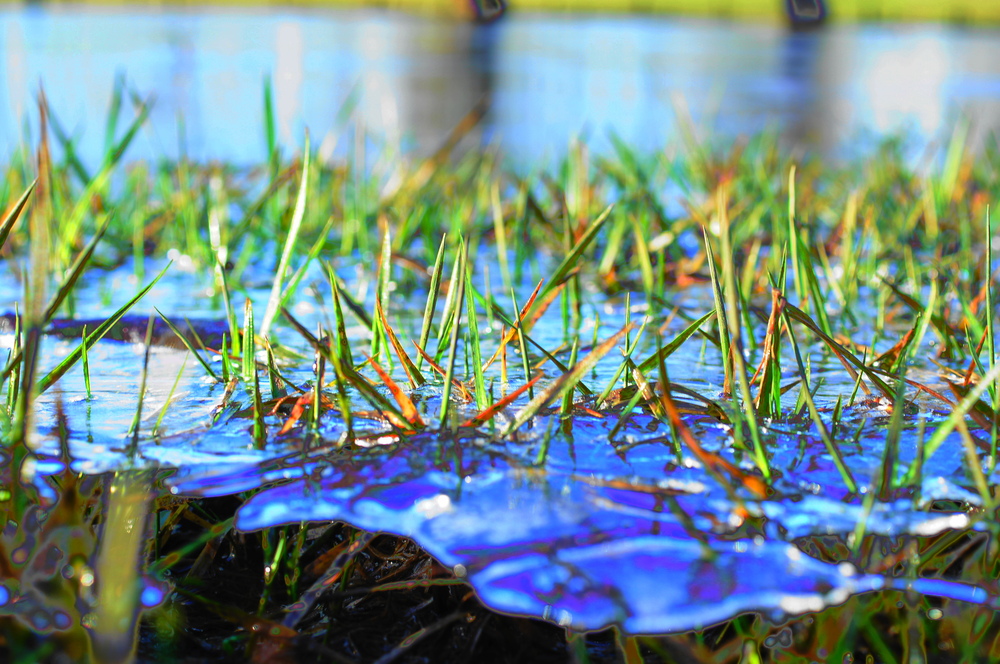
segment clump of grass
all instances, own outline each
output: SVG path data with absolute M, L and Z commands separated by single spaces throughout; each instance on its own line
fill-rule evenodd
M 71 473 L 67 439 L 61 475 L 31 478 L 34 401 L 82 362 L 92 369 L 91 350 L 169 270 L 143 281 L 134 297 L 110 316 L 88 325 L 72 352 L 41 376 L 42 331 L 59 316 L 80 315 L 75 295 L 95 261 L 132 262 L 142 277 L 145 261 L 174 250 L 216 276 L 215 292 L 229 329 L 222 339 L 205 341 L 195 326 L 161 315 L 211 379 L 226 384 L 216 421 L 249 416 L 251 443 L 261 448 L 298 437 L 324 447 L 324 426 L 339 433 L 326 452 L 349 460 L 376 436 L 407 445 L 430 435 L 461 444 L 532 444 L 531 461 L 544 468 L 558 425 L 578 417 L 609 420 L 607 442 L 628 453 L 621 436 L 637 408 L 647 408 L 670 432 L 663 439 L 679 465 L 690 455 L 725 489 L 747 530 L 753 528 L 746 503 L 773 499 L 783 469 L 774 467 L 775 427 L 795 427 L 827 449 L 850 500 L 919 499 L 921 468 L 957 430 L 971 482 L 983 505 L 982 529 L 890 544 L 868 533 L 864 521 L 841 543 L 818 538 L 798 543 L 809 555 L 887 574 L 898 562 L 910 579 L 958 570 L 963 580 L 992 587 L 996 494 L 981 466 L 984 449 L 996 459 L 1000 376 L 995 357 L 992 231 L 986 206 L 1000 194 L 1000 180 L 966 151 L 961 131 L 949 146 L 942 174 L 913 173 L 891 144 L 862 167 L 831 172 L 816 162 L 794 163 L 765 135 L 727 153 L 694 144 L 684 155 L 639 155 L 616 139 L 613 155 L 593 157 L 577 143 L 560 173 L 524 179 L 505 171 L 490 151 L 451 152 L 486 108 L 475 107 L 431 158 L 413 165 L 400 158 L 385 170 L 366 168 L 362 137 L 350 163 L 321 163 L 306 140 L 300 156 L 284 160 L 268 114 L 266 168 L 248 171 L 181 161 L 146 165 L 119 179 L 123 154 L 150 111 L 141 101 L 119 136 L 126 89 L 120 82 L 112 100 L 102 167 L 92 175 L 54 120 L 62 161 L 53 160 L 45 128 L 50 111 L 42 98 L 43 129 L 36 159 L 13 155 L 0 190 L 0 249 L 29 261 L 14 344 L 0 378 L 7 382 L 1 503 L 8 528 L 0 542 L 0 596 L 50 605 L 50 640 L 21 613 L 0 608 L 2 648 L 20 658 L 128 659 L 133 654 L 145 578 L 171 571 L 175 602 L 149 615 L 141 629 L 168 631 L 180 611 L 244 631 L 225 646 L 242 657 L 282 653 L 320 633 L 346 653 L 351 620 L 370 627 L 380 621 L 353 606 L 353 596 L 403 597 L 415 622 L 398 615 L 389 639 L 369 637 L 355 650 L 363 659 L 419 657 L 434 642 L 447 642 L 456 661 L 509 633 L 482 624 L 508 624 L 479 605 L 458 578 L 406 540 L 360 532 L 344 524 L 296 524 L 249 535 L 232 532 L 233 516 L 245 496 L 165 502 L 151 471 L 131 468 L 99 481 Z M 605 636 L 629 663 L 653 656 L 716 661 L 792 658 L 774 644 L 812 660 L 850 652 L 886 658 L 940 646 L 975 609 L 923 599 L 890 606 L 885 593 L 786 626 L 747 616 L 688 635 L 657 638 Z M 844 410 L 880 404 L 890 411 L 882 464 L 874 479 L 853 473 L 842 449 L 860 436 L 843 425 Z M 948 411 L 920 441 L 918 462 L 902 467 L 897 447 L 910 402 L 919 390 Z M 327 283 L 309 285 L 329 301 L 333 323 L 318 331 L 301 323 L 293 308 L 321 255 Z M 273 246 L 272 282 L 259 325 L 249 298 L 240 325 L 234 302 L 252 290 L 243 272 Z M 838 395 L 830 416 L 817 393 L 824 385 L 812 367 L 822 356 L 837 359 L 855 393 Z M 701 343 L 717 385 L 697 388 L 671 363 L 673 354 Z M 298 344 L 316 360 L 311 377 L 300 385 L 286 378 L 277 354 Z M 596 638 L 543 634 L 526 653 L 586 653 Z M 927 353 L 951 371 L 946 389 L 925 385 L 908 373 Z M 728 429 L 730 445 L 707 450 L 696 433 L 703 420 Z M 70 574 L 31 577 L 32 566 L 55 551 L 67 558 Z M 598 322 L 595 306 L 622 298 L 615 325 Z M 215 587 L 206 578 L 242 569 L 232 588 Z M 685 193 L 678 212 L 663 199 L 667 182 Z M 408 323 L 399 304 L 423 302 L 422 317 Z M 931 623 L 918 616 L 942 606 L 956 615 Z M 133 450 L 141 443 L 141 392 L 132 431 Z M 337 269 L 358 265 L 359 283 L 345 283 Z M 496 255 L 501 289 L 482 268 Z M 603 362 L 617 368 L 606 382 L 594 374 Z M 954 645 L 973 658 L 986 645 Z M 876 555 L 882 545 L 899 549 L 895 558 Z M 349 333 L 348 314 L 361 323 L 362 333 Z M 902 335 L 879 353 L 876 340 Z M 985 239 L 969 230 L 985 218 Z M 548 334 L 558 317 L 563 341 Z M 425 611 L 425 594 L 443 606 Z M 632 322 L 633 301 L 646 313 Z M 98 505 L 98 484 L 111 495 Z M 309 627 L 322 611 L 326 627 Z M 57 221 L 74 232 L 54 233 Z

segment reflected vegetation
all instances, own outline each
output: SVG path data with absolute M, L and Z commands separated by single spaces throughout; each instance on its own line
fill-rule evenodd
M 648 151 L 667 145 L 690 119 L 716 142 L 779 127 L 787 145 L 841 158 L 872 148 L 877 137 L 904 130 L 919 145 L 946 140 L 958 117 L 970 120 L 974 145 L 981 145 L 1000 124 L 1000 53 L 992 29 L 918 24 L 829 25 L 819 31 L 792 31 L 781 25 L 654 17 L 593 17 L 514 13 L 495 23 L 482 24 L 363 10 L 180 11 L 172 9 L 114 12 L 84 7 L 0 10 L 0 128 L 10 151 L 15 145 L 39 81 L 43 81 L 67 131 L 78 138 L 78 150 L 92 161 L 103 149 L 99 130 L 115 78 L 123 74 L 138 91 L 156 91 L 151 123 L 137 144 L 132 157 L 186 154 L 196 159 L 252 164 L 265 158 L 259 85 L 266 76 L 274 80 L 278 134 L 283 143 L 298 143 L 306 126 L 330 151 L 356 149 L 345 128 L 362 128 L 382 142 L 429 155 L 451 127 L 483 97 L 491 99 L 491 110 L 481 126 L 482 136 L 499 141 L 506 156 L 526 170 L 563 156 L 570 139 L 583 134 L 598 152 L 609 150 L 609 132 Z M 361 123 L 345 124 L 345 115 Z

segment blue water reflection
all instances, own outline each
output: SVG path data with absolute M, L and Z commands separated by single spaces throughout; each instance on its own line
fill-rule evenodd
M 104 115 L 116 74 L 124 73 L 136 91 L 157 97 L 151 123 L 132 156 L 176 155 L 182 142 L 192 157 L 250 163 L 264 158 L 262 79 L 273 76 L 279 136 L 286 144 L 299 143 L 305 126 L 332 151 L 352 144 L 338 115 L 357 89 L 353 118 L 390 143 L 428 152 L 483 95 L 490 94 L 492 109 L 482 126 L 486 138 L 501 140 L 505 153 L 524 167 L 562 154 L 573 135 L 588 134 L 595 149 L 607 148 L 610 130 L 644 151 L 672 142 L 686 116 L 721 140 L 771 127 L 795 145 L 836 154 L 864 145 L 864 137 L 905 129 L 921 142 L 946 138 L 959 113 L 970 118 L 976 143 L 1000 125 L 1000 44 L 995 30 L 928 25 L 833 25 L 822 31 L 793 32 L 780 25 L 653 17 L 514 14 L 488 26 L 371 10 L 190 10 L 143 8 L 32 7 L 0 10 L 0 147 L 8 152 L 19 142 L 23 118 L 31 114 L 39 81 L 88 160 L 95 161 L 103 148 Z

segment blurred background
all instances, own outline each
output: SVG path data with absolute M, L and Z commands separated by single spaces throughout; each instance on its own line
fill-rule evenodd
M 775 130 L 788 145 L 834 158 L 849 157 L 887 135 L 900 135 L 916 154 L 947 140 L 958 126 L 978 148 L 992 141 L 1000 120 L 1000 2 L 981 0 L 736 0 L 516 0 L 505 8 L 493 0 L 392 0 L 368 4 L 338 1 L 281 5 L 250 2 L 197 7 L 180 4 L 0 4 L 0 149 L 6 156 L 36 133 L 35 100 L 42 85 L 59 122 L 86 161 L 103 154 L 105 116 L 117 78 L 138 98 L 155 100 L 150 120 L 128 158 L 187 156 L 247 165 L 265 161 L 263 81 L 272 81 L 279 139 L 287 146 L 300 146 L 306 126 L 327 155 L 358 146 L 356 131 L 378 148 L 420 155 L 436 149 L 448 131 L 484 97 L 489 107 L 473 139 L 494 142 L 517 168 L 549 167 L 578 137 L 600 152 L 617 136 L 642 153 L 675 142 L 681 128 L 692 127 L 701 141 L 722 142 L 767 129 Z

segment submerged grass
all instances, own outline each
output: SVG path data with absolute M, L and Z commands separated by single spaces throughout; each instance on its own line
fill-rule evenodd
M 283 161 L 268 114 L 266 168 L 248 170 L 166 161 L 122 171 L 121 158 L 150 109 L 142 102 L 119 139 L 124 88 L 118 87 L 109 113 L 107 154 L 93 177 L 59 129 L 62 157 L 53 159 L 44 133 L 36 155 L 12 155 L 0 191 L 0 244 L 13 270 L 28 257 L 12 348 L 0 379 L 7 382 L 0 500 L 6 525 L 0 545 L 0 648 L 11 661 L 39 661 L 61 654 L 77 660 L 129 660 L 143 634 L 146 661 L 191 654 L 234 659 L 321 655 L 333 661 L 416 660 L 437 652 L 453 662 L 490 654 L 494 662 L 521 658 L 713 661 L 790 661 L 874 657 L 905 662 L 963 652 L 974 658 L 996 656 L 996 619 L 979 608 L 884 593 L 861 597 L 812 617 L 779 624 L 752 615 L 680 636 L 573 635 L 489 613 L 460 580 L 405 539 L 360 532 L 344 524 L 302 524 L 237 535 L 231 518 L 246 496 L 167 501 L 152 469 L 126 468 L 110 478 L 88 478 L 72 472 L 67 443 L 58 473 L 40 478 L 27 472 L 35 455 L 34 401 L 81 362 L 92 368 L 90 351 L 167 272 L 145 281 L 123 307 L 85 330 L 77 346 L 39 378 L 43 329 L 60 316 L 82 315 L 73 295 L 93 263 L 136 265 L 171 252 L 214 274 L 229 331 L 213 343 L 160 314 L 213 381 L 225 383 L 224 404 L 247 406 L 251 443 L 262 449 L 282 435 L 321 445 L 322 419 L 335 418 L 344 428 L 332 451 L 348 460 L 376 435 L 404 445 L 430 434 L 461 445 L 464 435 L 507 445 L 535 438 L 534 463 L 543 468 L 557 426 L 578 417 L 609 419 L 607 442 L 625 454 L 630 419 L 641 406 L 669 428 L 670 455 L 681 465 L 688 454 L 725 488 L 742 520 L 746 502 L 768 500 L 783 469 L 774 466 L 775 426 L 796 428 L 825 446 L 848 496 L 864 505 L 905 496 L 919 503 L 921 468 L 957 430 L 982 529 L 882 542 L 860 521 L 852 537 L 797 542 L 810 556 L 882 572 L 894 555 L 926 576 L 944 576 L 995 588 L 997 490 L 989 483 L 997 448 L 1000 369 L 995 357 L 992 231 L 988 208 L 1000 195 L 996 165 L 967 151 L 960 131 L 949 146 L 941 172 L 913 170 L 896 141 L 888 141 L 859 169 L 793 161 L 771 136 L 756 136 L 728 153 L 705 145 L 645 156 L 615 140 L 615 155 L 594 159 L 577 143 L 561 173 L 525 180 L 504 170 L 490 150 L 451 153 L 484 110 L 478 105 L 433 156 L 419 163 L 365 164 L 363 132 L 351 162 L 323 162 L 306 141 L 301 157 Z M 841 421 L 845 408 L 889 413 L 882 464 L 874 478 L 854 475 L 843 456 L 861 433 Z M 330 304 L 333 324 L 318 332 L 300 322 L 291 303 L 303 300 L 308 269 L 321 257 Z M 930 425 L 921 418 L 917 462 L 901 466 L 897 441 L 918 391 L 945 413 Z M 721 384 L 699 389 L 668 360 L 680 347 L 700 344 Z M 838 359 L 856 393 L 838 395 L 831 417 L 817 399 L 824 380 L 811 369 L 823 356 Z M 317 358 L 309 385 L 286 380 L 277 355 L 298 344 Z M 248 298 L 239 326 L 233 299 L 250 290 L 248 273 L 274 275 L 259 326 Z M 923 352 L 950 370 L 944 389 L 911 377 Z M 727 428 L 731 446 L 708 450 L 695 432 L 702 420 Z M 594 371 L 617 346 L 624 356 L 605 383 Z M 47 576 L 28 573 L 54 554 L 64 570 Z M 138 445 L 144 394 L 139 395 L 131 434 Z M 398 304 L 425 302 L 414 325 Z M 184 623 L 214 624 L 200 641 Z M 368 595 L 390 618 L 351 600 Z M 145 614 L 156 598 L 170 589 L 175 599 Z M 595 302 L 620 303 L 597 320 Z M 527 272 L 546 272 L 530 294 Z M 357 268 L 358 280 L 345 282 L 345 267 Z M 507 372 L 509 352 L 520 368 Z

